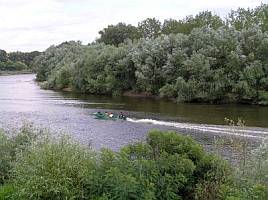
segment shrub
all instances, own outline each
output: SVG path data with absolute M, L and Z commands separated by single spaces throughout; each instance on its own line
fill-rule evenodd
M 160 92 L 160 97 L 172 98 L 176 96 L 176 92 L 173 85 L 169 84 L 166 84 L 166 85 L 161 88 L 160 87 L 159 94 Z
M 146 142 L 129 145 L 121 149 L 120 153 L 104 149 L 97 155 L 91 150 L 76 143 L 65 137 L 56 140 L 47 138 L 35 143 L 24 153 L 17 155 L 17 161 L 14 168 L 14 179 L 12 183 L 14 187 L 13 191 L 12 198 L 17 199 L 117 199 L 121 200 L 126 199 L 206 199 L 219 199 L 222 186 L 227 183 L 227 179 L 229 172 L 229 168 L 223 160 L 206 153 L 200 145 L 195 142 L 189 137 L 179 135 L 174 132 L 151 131 L 148 136 Z
M 0 185 L 2 184 L 8 179 L 10 175 L 10 171 L 12 167 L 12 163 L 16 161 L 16 154 L 19 153 L 24 152 L 31 144 L 35 139 L 37 137 L 37 133 L 35 129 L 30 125 L 32 124 L 24 124 L 20 130 L 12 137 L 8 137 L 5 133 L 0 131 Z
M 182 190 L 179 193 L 183 199 L 185 196 L 191 199 L 195 197 L 202 200 L 199 188 L 205 189 L 205 186 L 210 186 L 209 191 L 207 188 L 206 194 L 214 194 L 204 199 L 217 199 L 221 185 L 226 182 L 229 174 L 229 168 L 226 162 L 215 156 L 210 155 L 206 153 L 200 145 L 193 141 L 193 139 L 187 136 L 183 136 L 179 135 L 174 132 L 164 134 L 158 131 L 153 131 L 155 132 L 151 132 L 147 140 L 149 144 L 153 147 L 153 151 L 155 155 L 160 154 L 160 156 L 163 152 L 167 152 L 170 155 L 174 155 L 185 158 L 193 163 L 193 169 L 192 173 L 185 177 L 187 181 L 184 185 Z M 170 174 L 176 177 L 177 173 L 181 173 L 181 170 L 177 170 L 176 174 Z M 190 170 L 191 169 L 190 165 L 185 165 L 186 169 Z M 179 169 L 178 166 L 173 166 L 174 169 Z M 166 162 L 166 165 L 169 165 L 168 162 Z M 177 180 L 174 181 L 177 182 Z
M 204 150 L 195 142 L 189 137 L 179 135 L 174 132 L 151 131 L 148 136 L 146 143 L 138 143 L 122 148 L 118 154 L 108 150 L 103 150 L 98 161 L 98 166 L 94 174 L 91 174 L 87 184 L 90 188 L 87 196 L 107 197 L 109 199 L 192 199 L 202 197 L 198 190 L 208 184 L 210 185 L 210 189 L 205 191 L 209 193 L 214 192 L 206 199 L 215 199 L 219 198 L 219 192 L 221 187 L 225 182 L 229 172 L 226 163 L 220 159 L 210 155 L 206 154 Z
M 49 89 L 50 87 L 48 81 L 43 81 L 45 82 L 40 82 L 39 85 L 42 89 Z
M 14 199 L 81 199 L 83 196 L 83 185 L 82 185 L 85 175 L 91 171 L 91 166 L 94 166 L 94 162 L 93 155 L 88 150 L 64 137 L 58 140 L 53 140 L 49 139 L 35 144 L 29 149 L 29 152 L 26 156 L 22 155 L 19 157 L 14 169 L 16 191 L 14 195 Z
M 4 183 L 4 182 L 7 178 L 10 167 L 11 161 L 12 161 L 11 150 L 11 143 L 7 136 L 2 132 L 0 132 L 0 185 Z
M 13 192 L 14 194 L 14 188 L 12 184 L 5 184 L 4 186 L 0 186 L 0 200 L 6 200 L 11 198 L 12 194 Z
M 260 95 L 260 99 L 259 104 L 262 105 L 268 105 L 268 92 L 261 92 Z

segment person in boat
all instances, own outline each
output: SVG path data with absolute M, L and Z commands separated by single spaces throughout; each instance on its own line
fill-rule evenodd
M 109 117 L 112 118 L 114 117 L 113 113 L 109 113 Z
M 121 119 L 126 119 L 126 117 L 121 111 L 120 114 L 118 118 Z

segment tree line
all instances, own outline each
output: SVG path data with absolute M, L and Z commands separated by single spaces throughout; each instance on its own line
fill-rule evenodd
M 251 26 L 257 25 L 263 31 L 268 31 L 268 13 L 266 4 L 262 4 L 262 5 L 253 9 L 249 9 L 240 8 L 236 10 L 232 10 L 227 17 L 223 19 L 210 11 L 205 11 L 201 12 L 194 16 L 187 16 L 183 19 L 179 20 L 173 19 L 168 19 L 164 20 L 163 24 L 155 18 L 148 18 L 138 23 L 138 26 L 134 26 L 130 24 L 126 24 L 121 22 L 116 25 L 110 25 L 99 32 L 100 38 L 96 42 L 102 42 L 106 44 L 116 45 L 117 46 L 122 43 L 127 39 L 136 40 L 140 38 L 155 38 L 162 34 L 168 35 L 173 33 L 174 34 L 182 33 L 183 34 L 190 34 L 193 29 L 205 27 L 213 29 L 217 29 L 223 26 L 233 27 L 237 30 L 247 29 L 253 27 Z
M 0 48 L 0 71 L 13 71 L 30 70 L 33 68 L 32 63 L 33 61 L 36 56 L 40 55 L 40 52 L 36 51 L 31 52 L 27 53 L 23 52 L 14 52 L 8 53 L 4 50 L 1 50 Z
M 120 23 L 116 25 L 110 25 L 99 32 L 101 37 L 91 44 L 85 45 L 75 41 L 65 42 L 57 46 L 52 46 L 35 59 L 34 65 L 36 68 L 38 81 L 44 81 L 43 86 L 48 88 L 61 89 L 69 86 L 74 90 L 86 93 L 120 95 L 127 91 L 142 92 L 163 97 L 175 99 L 184 102 L 208 102 L 212 103 L 225 102 L 238 102 L 268 104 L 268 8 L 267 4 L 263 4 L 253 9 L 239 9 L 230 13 L 228 17 L 224 20 L 208 11 L 201 12 L 195 16 L 189 16 L 179 21 L 172 19 L 165 20 L 163 24 L 155 18 L 149 18 L 139 23 L 137 27 Z

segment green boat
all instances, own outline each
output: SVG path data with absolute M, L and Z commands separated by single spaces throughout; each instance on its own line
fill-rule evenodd
M 104 120 L 126 120 L 126 116 L 125 116 L 122 114 L 118 115 L 112 114 L 109 115 L 108 113 L 97 112 L 95 113 L 90 114 L 93 115 L 95 119 Z

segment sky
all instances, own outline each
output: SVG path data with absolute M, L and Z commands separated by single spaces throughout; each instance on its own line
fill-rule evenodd
M 163 22 L 166 19 L 172 18 L 175 19 L 181 19 L 188 15 L 194 15 L 201 11 L 208 10 L 223 17 L 227 15 L 230 10 L 240 7 L 247 8 L 253 8 L 263 3 L 268 3 L 268 0 L 0 0 L 0 48 L 9 52 L 14 51 L 23 51 L 27 52 L 37 50 L 42 51 L 52 45 L 56 45 L 68 40 L 80 40 L 84 44 L 94 41 L 99 36 L 98 32 L 110 24 L 116 24 L 119 22 L 136 25 L 141 21 L 149 17 L 154 17 Z

